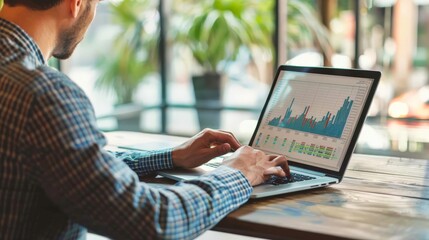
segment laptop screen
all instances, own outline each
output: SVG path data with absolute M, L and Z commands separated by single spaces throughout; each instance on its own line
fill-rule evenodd
M 278 74 L 274 87 L 271 91 L 269 98 L 258 124 L 258 128 L 253 138 L 252 146 L 265 152 L 286 155 L 290 161 L 334 171 L 339 171 L 347 153 L 352 138 L 370 92 L 374 79 L 367 78 L 295 71 L 281 70 Z

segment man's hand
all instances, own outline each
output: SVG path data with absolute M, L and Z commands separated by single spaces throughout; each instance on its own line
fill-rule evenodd
M 238 149 L 241 145 L 238 140 L 234 137 L 232 133 L 227 132 L 218 130 L 205 129 L 199 133 L 186 142 L 173 149 L 172 155 L 174 167 L 178 167 L 191 168 L 199 166 L 204 163 L 215 157 L 220 156 L 234 150 Z
M 280 155 L 267 155 L 263 152 L 259 150 L 252 148 L 248 146 L 243 146 L 237 150 L 234 154 L 225 159 L 224 164 L 230 167 L 240 170 L 250 182 L 252 186 L 258 185 L 266 181 L 270 175 L 285 176 L 290 177 L 290 170 L 287 161 L 285 157 Z

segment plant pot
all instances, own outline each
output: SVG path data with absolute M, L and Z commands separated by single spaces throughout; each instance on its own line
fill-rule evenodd
M 192 80 L 194 88 L 194 92 L 196 101 L 196 107 L 199 123 L 201 129 L 208 128 L 219 129 L 220 125 L 221 96 L 221 75 L 217 73 L 207 73 L 197 76 L 193 76 Z
M 130 103 L 132 104 L 124 104 L 116 106 L 115 107 L 114 113 L 112 114 L 117 120 L 117 130 L 124 131 L 141 131 L 140 126 L 142 107 L 138 105 L 134 104 Z

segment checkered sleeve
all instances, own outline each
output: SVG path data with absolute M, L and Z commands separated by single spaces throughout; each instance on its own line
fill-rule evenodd
M 114 155 L 116 159 L 121 160 L 127 164 L 130 168 L 140 176 L 142 176 L 150 174 L 160 170 L 173 168 L 172 155 L 172 150 L 170 147 L 169 149 L 153 151 L 140 151 L 136 150 L 122 151 L 110 151 L 110 153 Z
M 204 230 L 212 227 L 233 210 L 249 199 L 252 189 L 252 187 L 245 177 L 237 170 L 225 166 L 221 166 L 210 173 L 202 176 L 198 179 L 180 182 L 174 187 L 164 191 L 168 194 L 174 196 L 175 201 L 172 202 L 172 214 L 169 214 L 165 220 L 170 225 L 166 230 L 164 237 L 168 239 L 192 239 L 201 234 Z M 183 219 L 187 219 L 188 223 L 182 224 Z
M 95 126 L 95 119 L 92 108 L 85 94 L 62 75 L 46 73 L 50 81 L 32 99 L 33 104 L 25 128 L 22 140 L 28 148 L 24 152 L 28 153 L 25 169 L 27 174 L 43 189 L 49 199 L 74 221 L 87 227 L 92 231 L 116 239 L 192 239 L 214 225 L 228 213 L 247 201 L 252 190 L 251 186 L 241 172 L 225 166 L 197 180 L 185 182 L 163 189 L 154 188 L 147 184 L 139 181 L 137 174 L 121 159 L 117 159 L 111 154 L 104 150 L 105 139 Z M 141 167 L 149 170 L 159 168 L 146 167 L 142 162 Z

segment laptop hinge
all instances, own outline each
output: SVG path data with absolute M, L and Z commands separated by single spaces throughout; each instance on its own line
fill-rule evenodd
M 325 176 L 334 178 L 339 179 L 339 176 L 330 174 L 325 174 Z

